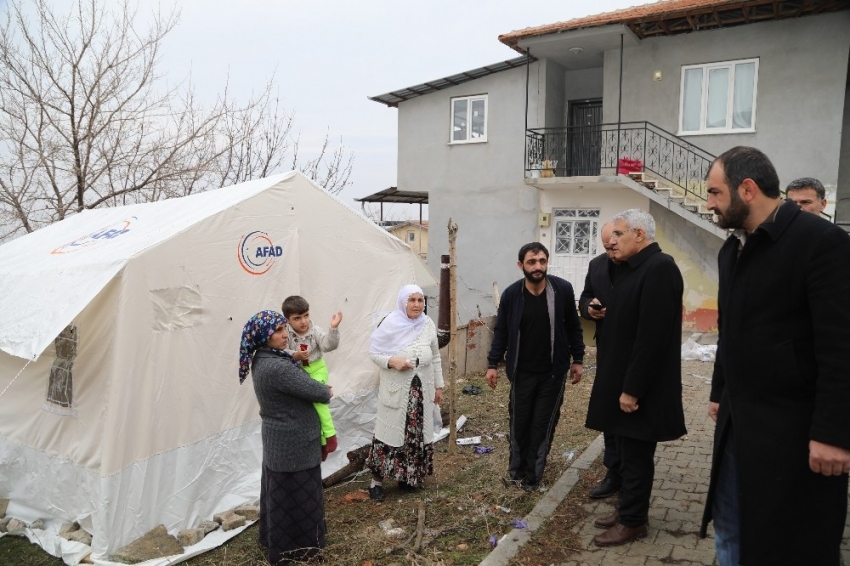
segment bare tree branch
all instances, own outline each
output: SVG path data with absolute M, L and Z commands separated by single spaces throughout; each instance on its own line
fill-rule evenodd
M 126 0 L 110 5 L 100 0 L 76 0 L 69 14 L 58 14 L 47 0 L 12 0 L 0 25 L 0 241 L 31 231 L 86 208 L 121 205 L 186 195 L 273 174 L 291 157 L 293 168 L 298 166 L 298 138 L 293 135 L 294 115 L 284 109 L 272 78 L 251 98 L 243 103 L 231 98 L 227 85 L 214 103 L 200 103 L 189 80 L 167 87 L 157 70 L 164 38 L 177 27 L 179 12 L 156 13 L 144 28 L 138 22 L 136 10 Z M 299 168 L 334 195 L 349 184 L 354 154 L 342 145 L 331 146 L 328 133 L 319 154 Z

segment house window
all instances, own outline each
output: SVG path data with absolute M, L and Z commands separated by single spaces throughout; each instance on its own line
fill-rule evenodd
M 451 99 L 451 127 L 450 144 L 487 142 L 487 94 Z
M 413 231 L 408 231 L 407 234 L 407 238 L 408 242 L 415 242 L 415 232 Z
M 555 254 L 577 256 L 596 256 L 598 227 L 600 209 L 555 209 L 553 213 L 555 220 Z
M 743 133 L 755 131 L 756 101 L 758 74 L 758 58 L 736 61 L 684 66 L 682 68 L 679 134 Z

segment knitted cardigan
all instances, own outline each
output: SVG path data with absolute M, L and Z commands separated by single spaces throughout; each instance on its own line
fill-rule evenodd
M 380 375 L 375 434 L 375 438 L 387 445 L 398 447 L 404 444 L 404 432 L 410 388 L 414 375 L 419 375 L 422 384 L 423 396 L 423 406 L 424 440 L 427 445 L 433 442 L 434 428 L 433 409 L 434 405 L 435 389 L 444 387 L 441 361 L 434 322 L 429 318 L 419 336 L 412 342 L 393 355 L 412 360 L 420 359 L 417 369 L 400 371 L 388 368 L 387 363 L 391 356 L 371 354 L 372 361 L 380 368 Z
M 329 403 L 330 393 L 326 386 L 314 380 L 302 369 L 288 359 L 265 348 L 257 351 L 252 362 L 252 373 L 254 388 L 260 407 L 260 416 L 262 421 L 263 464 L 275 472 L 294 472 L 312 468 L 321 464 L 320 423 L 313 403 Z

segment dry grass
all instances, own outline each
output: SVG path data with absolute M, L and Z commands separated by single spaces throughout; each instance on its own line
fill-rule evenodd
M 540 498 L 540 493 L 527 494 L 518 488 L 504 485 L 508 453 L 508 418 L 507 409 L 509 386 L 503 374 L 496 392 L 486 387 L 482 374 L 473 374 L 457 382 L 457 415 L 466 414 L 468 421 L 458 437 L 482 436 L 482 444 L 495 448 L 491 454 L 476 455 L 470 446 L 460 446 L 450 456 L 446 440 L 435 445 L 435 475 L 428 478 L 423 489 L 415 493 L 400 493 L 391 480 L 385 483 L 387 499 L 380 504 L 369 500 L 351 501 L 354 492 L 366 492 L 370 475 L 363 474 L 325 491 L 328 540 L 323 556 L 325 564 L 359 566 L 420 565 L 447 565 L 457 566 L 478 564 L 490 550 L 489 539 L 493 534 L 499 537 L 511 529 L 510 522 L 526 515 Z M 573 459 L 579 455 L 599 433 L 584 428 L 587 403 L 594 373 L 594 348 L 588 348 L 585 379 L 577 385 L 568 387 L 542 485 L 544 489 L 557 481 Z M 258 566 L 266 564 L 257 544 L 257 528 L 255 524 L 221 547 L 185 562 L 192 566 Z M 518 564 L 525 566 L 563 561 L 564 554 L 557 547 L 569 546 L 570 533 L 558 532 L 557 537 L 536 535 L 531 552 L 524 551 Z M 425 525 L 420 552 L 412 552 L 413 538 L 417 525 L 419 502 L 425 500 Z M 407 533 L 400 539 L 389 539 L 377 524 L 390 518 Z M 484 390 L 479 396 L 464 395 L 459 391 L 466 384 L 476 384 Z M 556 524 L 573 522 L 568 517 L 556 515 Z M 593 477 L 581 481 L 593 483 Z M 564 514 L 562 505 L 557 512 Z M 0 539 L 0 553 L 4 545 Z

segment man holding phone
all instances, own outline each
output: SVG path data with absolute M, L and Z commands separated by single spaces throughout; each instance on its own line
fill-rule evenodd
M 597 346 L 597 361 L 607 354 L 603 346 L 602 335 L 603 325 L 607 309 L 606 305 L 610 302 L 611 291 L 618 262 L 613 256 L 613 250 L 609 242 L 613 229 L 613 223 L 609 221 L 601 227 L 600 235 L 605 251 L 590 261 L 584 287 L 579 300 L 579 313 L 584 319 L 596 321 L 595 339 Z M 614 434 L 604 432 L 603 436 L 604 440 L 604 449 L 603 462 L 608 470 L 603 480 L 592 489 L 589 495 L 591 499 L 600 499 L 610 497 L 620 490 L 622 479 L 619 468 L 620 460 Z

